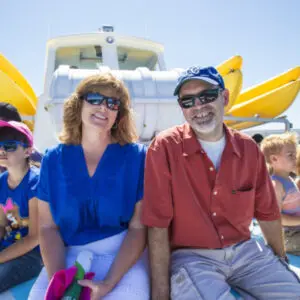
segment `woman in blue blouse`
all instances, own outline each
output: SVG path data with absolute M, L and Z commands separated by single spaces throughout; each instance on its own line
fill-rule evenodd
M 79 84 L 75 92 L 64 104 L 63 130 L 60 136 L 61 144 L 47 151 L 43 159 L 38 189 L 40 230 L 39 235 L 43 260 L 45 265 L 30 294 L 30 299 L 42 299 L 48 284 L 48 280 L 58 271 L 73 265 L 77 255 L 84 250 L 94 252 L 91 271 L 97 273 L 93 281 L 84 280 L 79 283 L 92 289 L 92 299 L 119 300 L 140 300 L 149 299 L 149 287 L 147 267 L 144 251 L 146 242 L 146 231 L 140 220 L 141 203 L 143 196 L 144 164 L 146 151 L 145 146 L 135 143 L 137 136 L 130 106 L 129 94 L 123 83 L 110 74 L 89 76 Z

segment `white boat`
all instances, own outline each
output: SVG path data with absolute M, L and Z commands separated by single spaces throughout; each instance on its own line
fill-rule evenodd
M 172 93 L 177 79 L 182 69 L 166 70 L 164 58 L 164 46 L 158 43 L 140 38 L 120 36 L 114 32 L 112 26 L 104 26 L 101 31 L 89 34 L 82 34 L 60 37 L 48 41 L 46 51 L 46 64 L 44 90 L 38 101 L 34 130 L 34 138 L 37 148 L 42 151 L 58 142 L 57 135 L 61 128 L 62 122 L 62 106 L 64 101 L 75 89 L 77 84 L 88 75 L 106 71 L 111 71 L 114 75 L 123 80 L 129 89 L 135 114 L 137 127 L 141 141 L 149 141 L 159 131 L 183 121 L 183 117 Z
M 71 94 L 81 80 L 90 75 L 108 71 L 124 81 L 129 90 L 135 115 L 135 120 L 139 136 L 140 142 L 149 143 L 158 132 L 184 122 L 184 117 L 173 93 L 174 88 L 179 75 L 183 69 L 178 68 L 167 71 L 164 58 L 164 48 L 162 44 L 141 38 L 122 36 L 115 33 L 112 26 L 103 26 L 100 31 L 88 34 L 79 34 L 55 38 L 48 41 L 46 49 L 45 75 L 44 90 L 39 98 L 35 117 L 34 136 L 36 147 L 42 152 L 47 148 L 58 143 L 57 135 L 60 131 L 62 126 L 63 103 Z M 241 56 L 236 56 L 217 66 L 231 92 L 231 97 L 235 97 L 239 94 L 242 84 L 242 75 L 241 70 L 242 60 Z M 227 119 L 238 121 L 245 121 L 245 118 L 226 116 Z M 247 118 L 247 121 L 264 122 L 265 119 Z M 284 123 L 288 129 L 289 121 L 280 119 L 276 121 Z

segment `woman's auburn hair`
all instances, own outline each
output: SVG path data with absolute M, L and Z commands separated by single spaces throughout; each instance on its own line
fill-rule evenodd
M 63 129 L 59 136 L 60 141 L 65 144 L 71 144 L 76 145 L 81 144 L 82 136 L 82 123 L 81 114 L 83 103 L 82 96 L 88 93 L 95 93 L 110 89 L 115 91 L 116 95 L 121 102 L 121 106 L 116 119 L 116 123 L 111 130 L 111 135 L 116 142 L 122 145 L 135 142 L 137 141 L 138 137 L 132 110 L 130 107 L 130 98 L 129 93 L 123 82 L 115 77 L 110 73 L 101 73 L 103 74 L 93 75 L 86 78 L 80 82 L 75 91 L 64 103 L 63 116 Z

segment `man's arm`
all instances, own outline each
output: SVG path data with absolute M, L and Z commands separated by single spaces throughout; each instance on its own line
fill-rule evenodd
M 151 268 L 151 300 L 170 300 L 170 276 L 169 272 L 170 260 L 170 250 L 168 232 L 168 228 L 161 228 L 153 227 L 148 229 L 149 253 L 150 262 Z
M 152 292 L 152 300 L 170 300 L 169 270 L 170 260 L 169 229 L 173 216 L 172 190 L 171 185 L 171 175 L 167 150 L 165 146 L 160 143 L 160 141 L 155 140 L 148 150 L 146 158 L 145 179 L 143 214 L 142 220 L 144 225 L 148 226 L 148 241 L 150 264 L 152 284 L 151 290 Z
M 268 244 L 273 250 L 275 254 L 281 257 L 285 257 L 285 252 L 283 239 L 283 235 L 280 210 L 282 201 L 282 192 L 278 183 L 277 186 L 277 191 L 275 192 L 274 186 L 269 175 L 264 157 L 261 151 L 257 148 L 258 152 L 256 185 L 255 213 L 254 217 L 258 220 L 260 226 L 263 234 Z
M 278 220 L 270 221 L 258 221 L 261 228 L 263 234 L 266 240 L 268 245 L 272 248 L 275 254 L 280 257 L 285 257 L 286 254 L 285 251 L 283 239 L 283 233 L 281 221 L 279 218 Z

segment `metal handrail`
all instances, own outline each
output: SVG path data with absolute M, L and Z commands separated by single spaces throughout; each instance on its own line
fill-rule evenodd
M 247 122 L 266 123 L 283 123 L 285 126 L 285 131 L 289 131 L 293 128 L 293 124 L 288 120 L 286 116 L 282 116 L 277 118 L 260 118 L 259 116 L 249 117 L 242 117 L 228 116 L 224 116 L 224 120 L 233 121 L 240 123 L 243 122 Z M 263 124 L 259 124 L 257 125 L 261 125 Z

